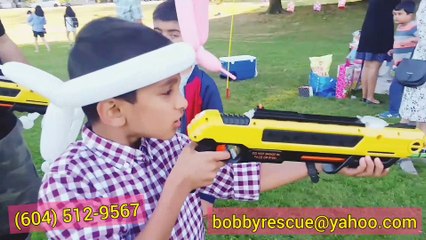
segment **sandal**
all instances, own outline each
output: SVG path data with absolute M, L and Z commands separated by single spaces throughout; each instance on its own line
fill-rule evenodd
M 377 102 L 366 99 L 365 103 L 368 104 L 379 105 L 382 103 L 378 100 L 376 100 Z

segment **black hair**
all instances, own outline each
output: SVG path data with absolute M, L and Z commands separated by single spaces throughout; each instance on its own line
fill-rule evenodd
M 68 61 L 68 71 L 70 79 L 78 77 L 121 62 L 140 55 L 160 48 L 171 44 L 171 41 L 152 29 L 139 23 L 136 23 L 111 17 L 105 17 L 92 21 L 83 27 L 76 39 L 75 44 L 70 53 Z M 89 126 L 100 119 L 96 109 L 97 103 L 82 107 L 87 117 Z M 132 103 L 136 103 L 136 90 L 131 92 L 115 97 Z
M 75 17 L 76 15 L 72 8 L 69 6 L 67 6 L 65 10 L 65 14 L 64 17 Z
M 398 4 L 395 8 L 396 11 L 404 10 L 407 14 L 411 14 L 415 12 L 416 10 L 416 5 L 414 1 L 410 0 L 405 0 Z
M 29 10 L 28 9 L 27 14 L 32 14 L 32 12 L 33 11 Z
M 157 6 L 153 13 L 153 20 L 168 21 L 178 21 L 176 9 L 175 2 L 174 0 L 167 0 Z
M 44 17 L 44 12 L 41 7 L 42 6 L 38 5 L 35 7 L 35 15 L 42 17 Z

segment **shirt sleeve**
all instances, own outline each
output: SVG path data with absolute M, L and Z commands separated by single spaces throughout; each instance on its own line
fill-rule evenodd
M 42 213 L 44 209 L 51 209 L 47 206 L 53 206 L 53 209 L 57 208 L 58 212 L 60 212 L 59 202 L 70 202 L 76 200 L 89 200 L 99 196 L 94 196 L 90 189 L 94 189 L 84 178 L 74 173 L 66 172 L 58 173 L 56 172 L 46 177 L 40 188 L 39 195 L 38 208 Z M 99 224 L 101 225 L 97 227 L 73 228 L 58 227 L 51 229 L 46 230 L 47 239 L 120 239 L 120 235 L 122 235 L 123 227 L 122 225 L 114 225 L 112 226 Z
M 199 189 L 202 193 L 210 195 L 220 199 L 230 199 L 246 201 L 253 200 L 258 200 L 260 195 L 260 168 L 261 164 L 257 162 L 249 162 L 251 163 L 229 164 L 225 165 L 218 173 L 215 180 L 211 186 Z
M 222 102 L 220 93 L 217 86 L 215 82 L 209 75 L 204 72 L 201 72 L 202 86 L 202 90 L 201 94 L 203 99 L 202 110 L 211 109 L 216 109 L 220 111 L 221 112 L 223 112 L 223 104 Z

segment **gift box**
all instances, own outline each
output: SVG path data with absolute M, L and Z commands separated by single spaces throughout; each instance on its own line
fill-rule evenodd
M 311 86 L 302 86 L 298 88 L 299 92 L 299 96 L 302 97 L 309 97 L 313 96 L 313 90 Z
M 240 56 L 223 57 L 219 58 L 224 69 L 228 69 L 228 64 L 229 66 L 229 72 L 231 72 L 236 78 L 236 80 L 243 80 L 252 79 L 256 77 L 257 77 L 258 73 L 257 68 L 257 61 L 256 57 L 248 55 L 238 55 Z M 226 75 L 222 74 L 220 74 L 221 79 L 222 78 L 226 78 Z

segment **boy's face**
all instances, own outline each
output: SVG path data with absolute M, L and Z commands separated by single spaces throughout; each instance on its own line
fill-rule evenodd
M 393 12 L 394 20 L 396 24 L 403 24 L 408 23 L 413 20 L 413 16 L 412 14 L 408 14 L 403 10 L 394 10 Z
M 154 20 L 154 30 L 160 33 L 174 43 L 181 42 L 183 41 L 180 30 L 179 23 L 176 21 L 168 21 Z
M 179 90 L 180 78 L 179 74 L 171 77 L 144 88 L 137 90 L 137 99 L 136 103 L 123 102 L 123 113 L 126 118 L 127 129 L 130 135 L 136 138 L 154 138 L 164 140 L 171 139 L 180 127 L 181 123 L 180 120 L 187 106 L 187 101 L 181 94 Z

